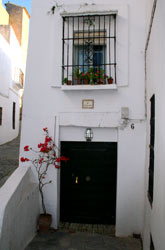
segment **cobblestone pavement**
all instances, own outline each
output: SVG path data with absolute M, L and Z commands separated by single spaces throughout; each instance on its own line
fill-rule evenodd
M 99 234 L 86 232 L 65 232 L 60 230 L 58 231 L 51 231 L 47 233 L 38 233 L 37 235 L 28 246 L 25 250 L 141 250 L 141 245 L 140 240 L 129 237 L 127 238 L 122 238 L 114 237 L 106 235 Z
M 115 236 L 115 227 L 114 225 L 110 225 L 94 224 L 87 224 L 77 223 L 61 222 L 59 226 L 60 231 L 68 232 L 72 233 L 77 232 L 82 232 L 97 233 L 106 235 L 111 236 Z
M 18 166 L 19 158 L 19 150 L 20 140 L 20 136 L 18 136 L 18 137 L 10 142 L 6 143 L 7 144 L 0 145 L 0 187 L 3 185 L 8 178 L 14 171 Z

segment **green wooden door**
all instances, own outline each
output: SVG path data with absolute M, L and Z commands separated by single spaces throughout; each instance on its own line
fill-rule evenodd
M 61 154 L 71 158 L 67 163 L 62 163 L 61 170 L 61 221 L 76 222 L 81 223 L 115 224 L 116 200 L 117 159 L 117 143 L 115 142 L 67 142 L 61 142 Z

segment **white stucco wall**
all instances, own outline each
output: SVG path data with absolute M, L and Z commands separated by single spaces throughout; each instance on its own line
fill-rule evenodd
M 7 42 L 4 37 L 0 34 L 0 66 L 1 64 L 0 71 L 0 108 L 1 106 L 3 110 L 2 113 L 2 125 L 0 125 L 0 144 L 6 143 L 6 142 L 10 141 L 16 137 L 17 137 L 19 130 L 19 105 L 20 97 L 19 88 L 17 88 L 15 80 L 15 68 L 21 68 L 22 63 L 21 56 L 21 49 L 13 31 L 11 27 L 10 30 L 10 43 Z M 15 129 L 12 128 L 12 118 L 13 102 L 17 103 L 16 104 L 16 118 Z
M 68 1 L 58 1 L 59 5 L 63 2 L 63 8 L 57 8 L 54 15 L 48 14 L 52 6 L 52 1 L 37 0 L 32 2 L 32 10 L 30 36 L 27 66 L 26 82 L 24 99 L 23 118 L 21 142 L 21 155 L 23 155 L 23 146 L 29 145 L 35 148 L 42 139 L 42 128 L 47 126 L 52 137 L 55 138 L 56 144 L 60 146 L 60 140 L 64 139 L 69 140 L 85 140 L 84 135 L 85 128 L 89 126 L 94 129 L 94 140 L 105 141 L 112 141 L 115 139 L 118 143 L 118 161 L 117 200 L 116 235 L 120 235 L 124 236 L 142 232 L 143 225 L 144 177 L 145 139 L 145 127 L 144 82 L 144 49 L 146 37 L 145 16 L 144 2 L 136 0 L 132 1 L 126 0 L 119 0 L 114 2 L 105 0 L 101 7 L 96 5 L 101 1 L 88 1 L 89 5 L 80 9 L 80 4 L 84 5 L 85 1 L 73 1 L 67 8 Z M 118 57 L 119 67 L 118 71 L 123 70 L 124 77 L 119 82 L 116 90 L 102 88 L 98 90 L 76 90 L 65 91 L 61 89 L 62 40 L 62 19 L 59 12 L 70 11 L 81 12 L 82 10 L 92 11 L 101 10 L 118 10 L 118 19 L 117 27 L 118 31 L 117 44 L 117 50 L 124 54 L 122 57 Z M 50 174 L 54 182 L 45 189 L 48 211 L 53 214 L 53 226 L 57 228 L 60 215 L 59 204 L 59 173 L 57 176 L 57 170 L 51 169 Z M 94 99 L 94 109 L 88 111 L 82 108 L 82 99 Z M 121 107 L 128 107 L 129 111 L 129 123 L 123 126 L 124 122 L 121 118 Z M 120 36 L 123 30 L 126 31 L 123 38 Z M 134 130 L 129 126 L 134 123 Z
M 165 22 L 164 16 L 165 12 L 165 2 L 162 0 L 158 0 L 157 3 L 156 10 L 153 22 L 149 44 L 147 52 L 147 97 L 148 121 L 147 126 L 148 130 L 147 145 L 146 168 L 146 177 L 145 200 L 145 225 L 143 238 L 144 246 L 144 250 L 150 250 L 150 235 L 151 233 L 155 249 L 156 250 L 165 250 L 165 237 L 164 239 L 165 225 L 164 221 L 165 215 L 165 201 L 164 197 L 165 181 L 165 170 L 164 166 L 165 158 L 164 150 L 165 146 L 165 138 L 164 129 L 165 125 L 164 108 L 165 104 L 164 97 L 165 90 L 164 79 L 164 68 L 165 64 L 164 60 L 165 46 L 164 42 L 165 38 L 164 28 Z M 155 95 L 155 149 L 154 172 L 154 185 L 153 204 L 152 209 L 149 203 L 147 196 L 148 186 L 148 176 L 149 158 L 149 154 L 150 120 L 150 99 L 154 93 Z
M 0 198 L 1 202 L 0 211 L 0 250 L 10 249 L 15 250 L 23 250 L 36 234 L 37 226 L 37 221 L 39 213 L 39 193 L 38 184 L 34 180 L 33 174 L 30 168 L 24 167 L 19 167 L 12 175 L 3 186 L 0 190 Z

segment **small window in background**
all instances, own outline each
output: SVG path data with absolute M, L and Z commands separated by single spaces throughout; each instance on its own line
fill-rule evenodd
M 12 128 L 15 129 L 15 122 L 16 118 L 15 120 L 16 116 L 16 104 L 17 103 L 13 102 L 13 108 L 12 121 Z
M 155 250 L 155 248 L 153 242 L 151 234 L 150 236 L 150 250 Z
M 155 95 L 153 95 L 150 100 L 151 104 L 150 102 L 150 144 L 149 167 L 149 174 L 148 191 L 148 196 L 151 206 L 152 206 L 153 199 L 154 181 L 154 151 L 155 133 Z
M 2 107 L 0 107 L 0 127 L 2 124 Z

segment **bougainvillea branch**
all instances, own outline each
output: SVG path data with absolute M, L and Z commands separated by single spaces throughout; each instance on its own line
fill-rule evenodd
M 62 160 L 63 161 L 65 162 L 69 160 L 67 157 L 63 156 L 57 157 L 56 153 L 56 149 L 57 149 L 55 144 L 51 137 L 50 137 L 48 132 L 48 128 L 46 127 L 47 128 L 43 128 L 44 134 L 45 132 L 45 137 L 44 142 L 38 144 L 38 150 L 34 150 L 27 145 L 24 147 L 24 151 L 26 152 L 28 151 L 32 151 L 37 155 L 36 158 L 32 159 L 27 158 L 23 157 L 20 158 L 21 162 L 31 162 L 35 169 L 36 169 L 39 185 L 39 190 L 41 197 L 41 201 L 44 214 L 46 214 L 46 209 L 44 199 L 43 189 L 45 185 L 49 184 L 53 181 L 50 181 L 52 180 L 46 181 L 46 177 L 49 166 L 53 166 L 52 165 L 57 169 L 61 168 L 60 167 L 59 164 Z

